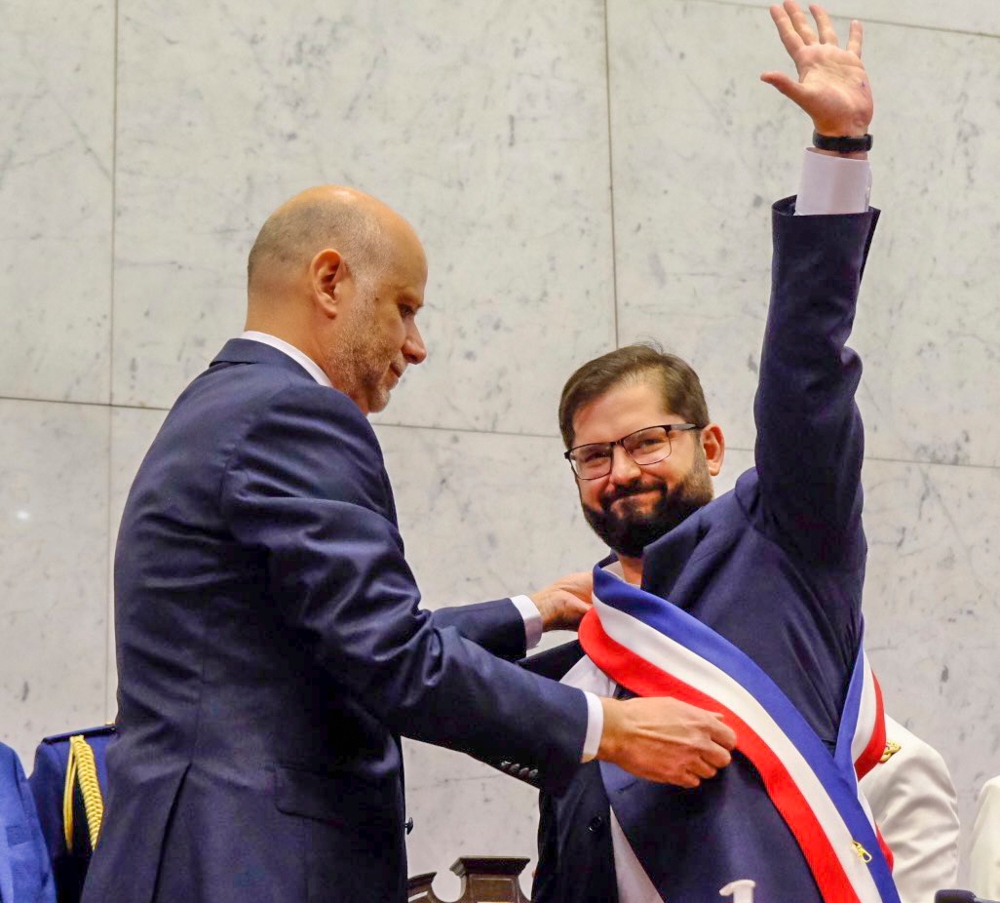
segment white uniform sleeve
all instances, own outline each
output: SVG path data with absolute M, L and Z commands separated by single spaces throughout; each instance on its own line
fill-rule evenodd
M 931 903 L 937 890 L 956 887 L 958 866 L 960 829 L 955 788 L 945 761 L 934 748 L 888 717 L 886 723 L 887 739 L 897 742 L 901 749 L 886 762 L 879 764 L 861 780 L 860 786 L 871 807 L 874 818 L 894 858 L 893 875 L 902 903 Z
M 969 863 L 969 879 L 970 889 L 978 896 L 988 899 L 1000 899 L 1000 777 L 996 777 L 986 782 L 980 793 L 976 818 L 973 829 Z

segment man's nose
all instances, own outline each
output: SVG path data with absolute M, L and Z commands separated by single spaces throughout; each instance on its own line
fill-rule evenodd
M 402 350 L 405 358 L 411 364 L 418 364 L 423 362 L 427 356 L 427 350 L 420 332 L 416 324 L 411 322 L 408 327 Z
M 641 468 L 633 460 L 621 445 L 612 445 L 611 450 L 611 470 L 609 476 L 611 482 L 620 485 L 630 483 L 641 473 Z

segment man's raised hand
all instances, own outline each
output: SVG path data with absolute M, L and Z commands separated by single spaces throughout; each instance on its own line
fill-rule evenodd
M 862 136 L 866 134 L 873 114 L 873 102 L 869 79 L 861 59 L 863 32 L 861 23 L 856 20 L 851 22 L 847 48 L 841 49 L 828 14 L 818 5 L 809 6 L 816 24 L 815 31 L 807 16 L 794 0 L 785 0 L 784 4 L 772 6 L 770 12 L 782 42 L 796 66 L 798 82 L 778 70 L 761 74 L 761 80 L 773 86 L 803 109 L 812 118 L 816 132 L 829 136 Z

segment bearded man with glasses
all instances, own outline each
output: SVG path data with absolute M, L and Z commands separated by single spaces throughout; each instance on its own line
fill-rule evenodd
M 712 477 L 719 473 L 726 449 L 722 429 L 710 420 L 699 378 L 685 361 L 643 344 L 619 349 L 584 365 L 567 381 L 560 404 L 560 425 L 586 519 L 615 553 L 594 570 L 594 607 L 580 625 L 579 643 L 547 652 L 526 664 L 576 687 L 607 696 L 669 695 L 718 712 L 737 734 L 731 766 L 714 776 L 693 769 L 685 783 L 657 787 L 605 764 L 584 765 L 564 792 L 542 794 L 534 903 L 702 903 L 741 879 L 753 879 L 760 900 L 806 903 L 899 903 L 890 859 L 858 789 L 858 777 L 874 767 L 886 746 L 879 691 L 863 654 L 861 602 L 867 547 L 861 523 L 863 430 L 855 399 L 862 365 L 847 343 L 878 212 L 868 207 L 871 89 L 861 58 L 862 26 L 854 21 L 843 49 L 824 9 L 811 6 L 815 23 L 791 0 L 770 9 L 782 43 L 795 64 L 798 81 L 775 71 L 762 76 L 811 116 L 814 146 L 805 152 L 799 195 L 774 204 L 772 290 L 754 410 L 757 428 L 756 466 L 740 476 L 733 491 L 713 500 Z
M 629 582 L 640 584 L 642 549 L 681 524 L 685 519 L 713 499 L 712 477 L 720 472 L 725 444 L 721 427 L 709 422 L 707 406 L 697 375 L 682 359 L 646 345 L 633 345 L 617 350 L 582 367 L 565 387 L 559 417 L 564 441 L 571 447 L 564 453 L 574 472 L 585 518 L 597 534 L 615 552 Z M 619 438 L 608 440 L 603 437 L 631 430 Z

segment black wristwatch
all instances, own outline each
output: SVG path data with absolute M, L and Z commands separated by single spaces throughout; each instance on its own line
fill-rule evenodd
M 873 138 L 870 133 L 860 137 L 844 136 L 832 136 L 822 135 L 814 130 L 813 137 L 813 144 L 816 148 L 844 154 L 870 151 L 873 145 Z

